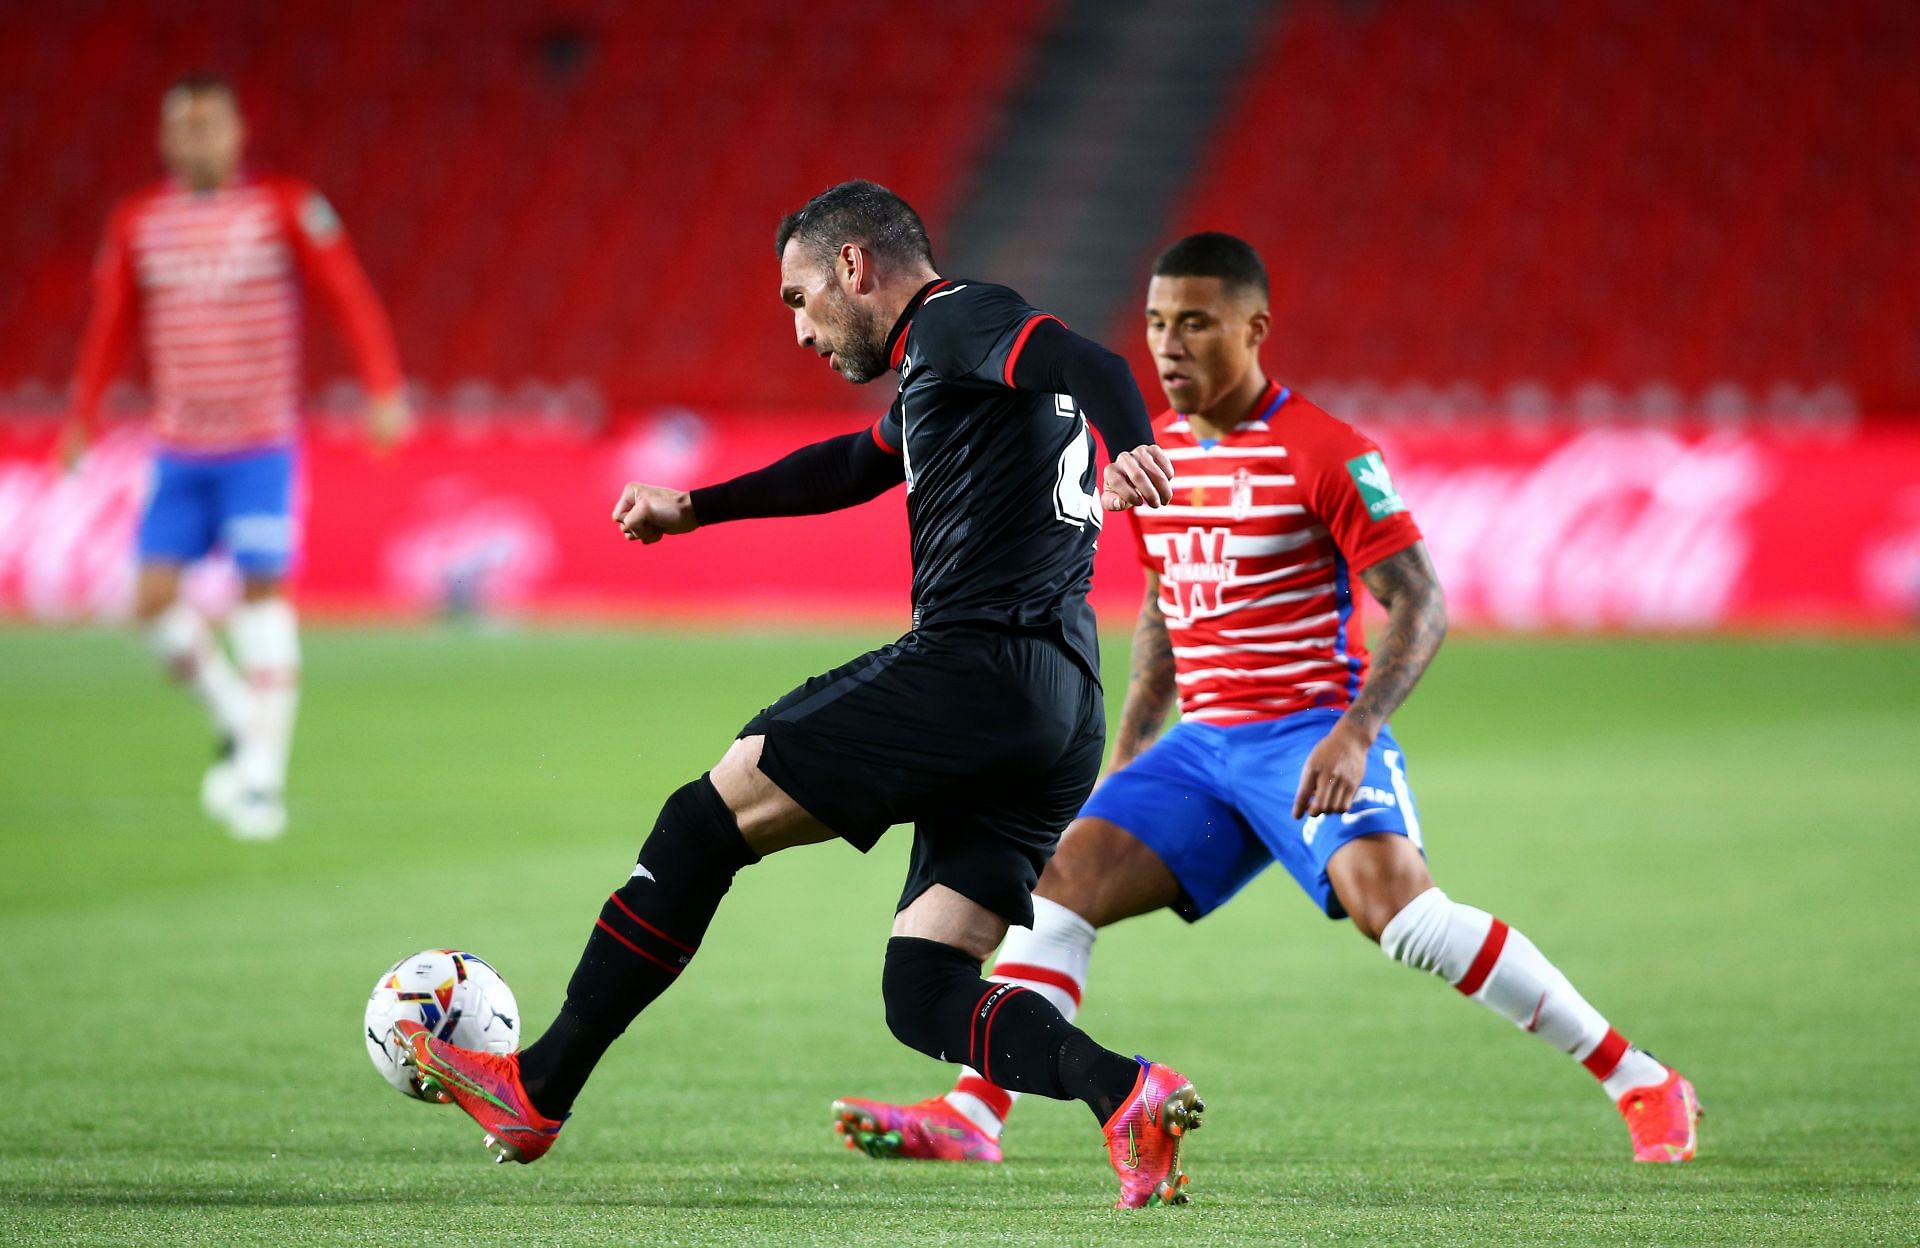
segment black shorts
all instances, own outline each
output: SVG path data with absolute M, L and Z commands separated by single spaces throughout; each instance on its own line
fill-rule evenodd
M 1105 722 L 1100 686 L 1059 642 L 1045 635 L 964 625 L 918 630 L 807 682 L 754 717 L 738 735 L 765 737 L 759 769 L 814 817 L 862 852 L 870 850 L 889 826 L 909 821 L 917 825 L 911 865 L 900 909 L 938 882 L 1020 926 L 1032 924 L 1031 891 L 1064 830 L 1092 789 L 1103 754 Z

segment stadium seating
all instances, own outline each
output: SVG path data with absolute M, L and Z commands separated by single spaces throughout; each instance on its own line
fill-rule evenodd
M 773 296 L 771 232 L 778 215 L 832 180 L 865 173 L 905 191 L 939 228 L 955 211 L 1047 24 L 1047 2 L 893 5 L 884 0 L 838 0 L 830 14 L 769 0 L 703 5 L 544 0 L 291 0 L 266 6 L 237 0 L 68 0 L 0 9 L 0 395 L 63 383 L 84 309 L 86 263 L 110 200 L 154 175 L 153 116 L 160 88 L 183 67 L 233 72 L 255 121 L 257 163 L 307 177 L 334 198 L 395 317 L 407 370 L 443 394 L 472 379 L 509 396 L 529 378 L 594 386 L 616 407 L 670 403 L 842 408 L 850 392 L 814 360 L 794 350 Z M 1275 269 L 1276 366 L 1295 378 L 1500 387 L 1670 384 L 1691 397 L 1713 386 L 1842 383 L 1872 410 L 1920 408 L 1920 251 L 1908 237 L 1920 212 L 1919 7 L 1906 0 L 1637 3 L 1632 1 L 1289 0 L 1274 16 L 1168 227 L 1240 230 L 1261 245 Z M 321 382 L 347 370 L 329 333 L 310 372 Z M 1138 318 L 1129 310 L 1111 332 L 1132 342 Z
M 13 187 L 0 231 L 0 383 L 65 379 L 84 312 L 86 267 L 110 201 L 155 175 L 154 116 L 163 85 L 182 69 L 207 66 L 234 75 L 254 122 L 256 164 L 306 177 L 334 199 L 395 319 L 407 372 L 443 389 L 475 375 L 508 387 L 525 378 L 593 378 L 617 403 L 700 402 L 843 408 L 849 393 L 817 360 L 792 349 L 789 325 L 775 300 L 772 233 L 780 214 L 844 176 L 874 176 L 910 196 L 935 224 L 946 218 L 1048 6 L 952 4 L 916 6 L 911 23 L 879 20 L 895 10 L 884 0 L 840 0 L 830 15 L 778 0 L 699 5 L 592 0 L 569 4 L 471 0 L 384 5 L 363 0 L 287 0 L 277 3 L 76 0 L 73 4 L 0 6 L 0 163 Z M 345 371 L 331 334 L 319 334 L 315 378 Z
M 1276 363 L 1296 377 L 1471 380 L 1491 388 L 1530 378 L 1560 389 L 1590 380 L 1630 385 L 1661 378 L 1693 393 L 1723 378 L 1748 385 L 1844 379 L 1869 407 L 1920 407 L 1920 254 L 1911 230 L 1920 213 L 1920 91 L 1914 90 L 1920 8 L 1904 0 L 1656 4 L 1487 0 L 1474 4 L 1297 0 L 1281 10 L 1177 217 L 1178 227 L 1243 231 L 1263 248 L 1274 271 Z

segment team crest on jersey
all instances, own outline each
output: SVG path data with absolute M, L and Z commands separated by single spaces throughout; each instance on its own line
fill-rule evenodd
M 1230 502 L 1231 513 L 1235 521 L 1244 520 L 1249 513 L 1252 503 L 1253 492 L 1252 475 L 1249 469 L 1244 466 L 1236 470 L 1231 479 Z
M 1224 527 L 1205 529 L 1191 526 L 1184 534 L 1169 535 L 1166 553 L 1162 560 L 1161 578 L 1171 591 L 1172 605 L 1170 613 L 1180 618 L 1190 619 L 1221 612 L 1223 590 L 1233 577 L 1238 560 L 1225 556 L 1225 545 L 1231 530 Z
M 1367 506 L 1370 519 L 1376 521 L 1407 510 L 1407 505 L 1399 494 L 1389 475 L 1382 456 L 1378 451 L 1372 451 L 1347 461 L 1346 466 Z

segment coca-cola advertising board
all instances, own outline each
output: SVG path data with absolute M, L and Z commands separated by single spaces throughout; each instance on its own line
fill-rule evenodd
M 1378 433 L 1394 483 L 1426 534 L 1456 623 L 1513 630 L 1663 630 L 1900 627 L 1920 619 L 1920 426 L 1891 421 L 1823 431 L 1442 427 L 1400 422 Z M 436 426 L 399 452 L 379 457 L 346 433 L 316 432 L 301 450 L 301 557 L 294 584 L 309 611 L 414 615 L 437 612 L 598 613 L 775 624 L 802 619 L 905 623 L 909 569 L 901 492 L 835 515 L 725 525 L 645 547 L 622 540 L 609 517 L 626 480 L 690 487 L 759 466 L 806 442 L 861 427 L 857 416 L 667 412 L 634 415 L 597 436 L 528 426 L 465 432 Z M 147 486 L 149 449 L 140 433 L 122 429 L 97 444 L 78 472 L 63 475 L 52 461 L 52 436 L 0 418 L 0 614 L 48 621 L 119 617 L 131 599 L 132 535 Z M 1097 563 L 1095 598 L 1110 625 L 1131 617 L 1142 586 L 1128 525 L 1110 521 Z M 225 578 L 216 562 L 193 588 L 217 604 Z

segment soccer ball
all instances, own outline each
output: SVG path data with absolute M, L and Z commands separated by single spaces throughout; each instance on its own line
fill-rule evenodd
M 428 1100 L 409 1068 L 400 1062 L 400 1050 L 390 1033 L 398 1021 L 412 1020 L 426 1027 L 435 1037 L 463 1048 L 505 1054 L 519 1047 L 519 1012 L 513 993 L 501 975 L 476 955 L 459 950 L 431 949 L 404 958 L 380 975 L 365 1008 L 364 1028 L 367 1051 L 376 1070 L 393 1088 L 414 1099 Z

